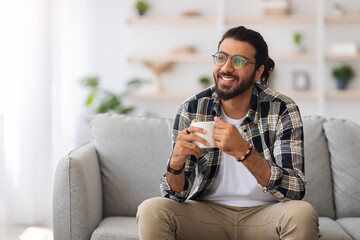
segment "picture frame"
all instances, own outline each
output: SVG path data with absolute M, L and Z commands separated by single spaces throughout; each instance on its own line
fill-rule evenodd
M 292 82 L 294 90 L 300 91 L 304 91 L 309 90 L 310 85 L 309 80 L 309 75 L 307 72 L 303 71 L 295 71 L 297 72 L 293 72 L 292 78 Z

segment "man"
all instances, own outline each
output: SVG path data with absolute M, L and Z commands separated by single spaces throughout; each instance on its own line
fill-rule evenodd
M 267 87 L 270 74 L 274 68 L 274 62 L 268 55 L 267 44 L 259 33 L 241 26 L 226 31 L 218 46 L 218 52 L 213 55 L 215 85 L 188 99 L 180 107 L 175 120 L 173 132 L 173 151 L 168 163 L 168 171 L 162 178 L 161 191 L 164 198 L 155 198 L 144 201 L 139 207 L 137 219 L 141 240 L 176 239 L 215 240 L 234 239 L 318 239 L 318 215 L 309 203 L 301 201 L 305 193 L 303 130 L 301 118 L 297 105 L 289 98 Z M 216 121 L 213 138 L 216 148 L 201 149 L 193 142 L 197 141 L 207 145 L 207 141 L 192 133 L 197 132 L 204 134 L 204 130 L 190 125 L 192 121 Z

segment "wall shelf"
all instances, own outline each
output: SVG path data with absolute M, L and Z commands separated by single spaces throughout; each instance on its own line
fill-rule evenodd
M 327 61 L 360 61 L 360 54 L 358 54 L 353 56 L 337 55 L 328 55 L 325 57 Z
M 286 15 L 284 16 L 258 16 L 228 17 L 227 16 L 225 20 L 226 24 L 251 23 L 282 23 L 286 24 L 293 23 L 316 23 L 316 19 L 315 16 L 299 15 Z M 128 18 L 128 23 L 131 24 L 191 24 L 195 23 L 202 24 L 215 24 L 217 20 L 217 16 L 191 16 L 187 17 L 179 16 L 177 17 L 136 17 Z
M 293 23 L 315 23 L 316 19 L 315 16 L 299 15 L 286 15 L 284 16 L 254 16 L 234 17 L 227 17 L 225 21 L 228 24 L 251 23 L 282 23 L 286 24 Z
M 216 17 L 206 16 L 194 16 L 184 17 L 180 16 L 178 17 L 137 17 L 129 18 L 128 21 L 129 24 L 151 24 L 149 25 L 158 24 L 209 24 L 215 24 L 216 22 Z
M 326 98 L 331 99 L 343 100 L 352 99 L 360 99 L 360 90 L 332 90 L 326 92 Z
M 153 55 L 132 55 L 128 57 L 128 61 L 142 62 L 146 61 L 157 62 L 212 62 L 212 54 L 206 54 L 203 53 L 199 54 L 175 54 Z M 299 53 L 281 54 L 275 54 L 271 56 L 275 61 L 316 61 L 316 53 L 308 52 L 303 53 Z M 360 60 L 360 56 L 356 57 Z
M 279 90 L 279 92 L 284 94 L 289 97 L 295 99 L 308 100 L 312 100 L 316 99 L 316 91 L 314 90 L 297 91 L 295 90 Z
M 325 18 L 325 22 L 328 23 L 338 23 L 343 24 L 360 23 L 360 15 L 342 15 L 340 16 L 326 16 Z
M 151 62 L 212 62 L 212 59 L 211 54 L 166 54 L 162 55 L 131 55 L 128 59 L 128 60 L 138 62 L 150 61 Z
M 134 99 L 151 100 L 176 99 L 183 100 L 201 91 L 199 88 L 197 91 L 191 92 L 170 92 L 166 91 L 159 93 L 153 93 L 149 92 L 143 93 L 132 93 L 129 97 Z M 316 98 L 316 91 L 314 90 L 300 91 L 290 90 L 278 90 L 278 92 L 295 99 L 312 100 Z
M 305 52 L 303 53 L 282 54 L 277 54 L 270 56 L 276 61 L 315 61 L 316 59 L 316 53 L 310 52 Z
M 127 96 L 132 99 L 147 100 L 184 100 L 189 97 L 197 93 L 199 91 L 191 92 L 177 92 L 163 91 L 165 92 L 157 93 L 153 93 L 149 92 L 145 93 L 133 93 L 129 95 Z

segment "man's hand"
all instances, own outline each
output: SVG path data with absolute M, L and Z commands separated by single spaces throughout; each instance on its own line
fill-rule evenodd
M 205 145 L 209 146 L 209 143 L 204 139 L 196 135 L 190 133 L 196 132 L 203 133 L 207 132 L 201 128 L 191 126 L 184 130 L 180 131 L 177 137 L 176 142 L 170 161 L 170 168 L 177 170 L 181 169 L 184 165 L 185 161 L 187 160 L 190 155 L 194 155 L 197 159 L 203 155 L 201 149 L 192 141 L 197 141 L 202 143 Z M 170 173 L 167 174 L 167 180 L 172 190 L 179 193 L 183 190 L 185 182 L 184 173 L 184 172 L 178 175 L 174 175 Z M 193 122 L 197 122 L 194 119 Z
M 192 141 L 197 141 L 202 143 L 207 146 L 210 144 L 204 139 L 194 134 L 191 134 L 187 133 L 186 129 L 181 131 L 180 131 L 177 137 L 176 142 L 171 159 L 170 163 L 170 167 L 174 169 L 180 169 L 184 164 L 186 160 L 190 155 L 194 155 L 196 158 L 200 158 L 203 154 L 202 155 L 202 150 Z M 204 129 L 192 126 L 191 125 L 188 129 L 187 127 L 188 132 L 193 133 L 193 132 L 206 133 Z M 193 120 L 194 123 L 197 120 Z
M 215 146 L 221 150 L 229 155 L 236 156 L 234 157 L 241 156 L 246 152 L 248 148 L 248 144 L 243 138 L 239 132 L 236 126 L 232 125 L 233 124 L 228 123 L 217 117 L 214 118 L 214 119 L 216 123 L 215 126 L 214 135 L 213 137 L 215 141 Z

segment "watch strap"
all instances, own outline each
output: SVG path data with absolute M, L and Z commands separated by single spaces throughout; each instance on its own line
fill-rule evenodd
M 185 163 L 184 164 L 182 168 L 178 170 L 176 170 L 170 167 L 170 159 L 167 166 L 167 172 L 169 172 L 175 175 L 179 175 L 180 174 L 184 171 Z

